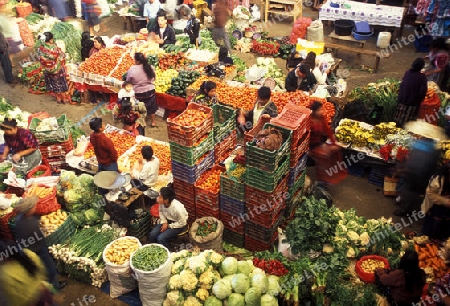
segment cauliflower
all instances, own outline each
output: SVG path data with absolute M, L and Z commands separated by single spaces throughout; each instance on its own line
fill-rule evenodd
M 190 296 L 186 299 L 186 300 L 183 305 L 186 306 L 201 306 L 203 305 L 200 301 L 199 302 L 197 298 Z
M 329 244 L 325 244 L 323 247 L 323 250 L 321 250 L 325 253 L 332 253 L 334 252 L 334 248 L 330 245 Z
M 196 274 L 200 274 L 207 270 L 206 260 L 204 256 L 203 255 L 199 255 L 197 256 L 191 257 L 186 260 L 185 267 L 186 269 L 190 269 L 192 271 Z
M 354 242 L 358 241 L 360 239 L 359 235 L 356 232 L 352 231 L 348 231 L 347 233 L 347 237 Z
M 359 238 L 361 242 L 361 245 L 364 246 L 368 245 L 370 242 L 370 238 L 367 232 L 363 232 L 360 236 Z
M 184 270 L 185 260 L 183 259 L 181 259 L 177 261 L 172 265 L 172 274 L 177 274 Z
M 163 306 L 178 306 L 183 305 L 184 299 L 184 298 L 181 291 L 177 290 L 173 291 L 169 291 L 166 296 L 166 298 L 163 303 Z
M 175 275 L 173 275 L 169 280 L 168 287 L 170 290 L 174 290 L 181 289 L 182 285 L 181 280 L 181 276 L 177 274 Z
M 347 251 L 347 258 L 354 258 L 356 257 L 356 253 L 354 248 L 349 248 Z
M 198 280 L 195 274 L 190 270 L 184 270 L 180 273 L 182 288 L 186 291 L 191 291 L 195 289 L 197 285 L 198 281 Z
M 197 291 L 196 296 L 196 297 L 202 301 L 204 301 L 209 297 L 209 293 L 208 290 L 201 288 Z
M 188 250 L 184 249 L 184 250 L 174 253 L 171 254 L 172 261 L 175 262 L 181 259 L 189 257 L 190 254 Z
M 342 219 L 346 218 L 345 217 L 345 215 L 340 209 L 336 209 L 335 211 L 335 215 L 341 218 Z
M 218 280 L 220 279 L 220 274 L 216 271 L 209 268 L 209 269 L 200 275 L 199 280 L 201 287 L 208 290 L 212 288 L 213 284 Z
M 206 258 L 211 264 L 218 265 L 223 261 L 224 257 L 216 252 L 212 250 L 208 250 L 204 252 Z

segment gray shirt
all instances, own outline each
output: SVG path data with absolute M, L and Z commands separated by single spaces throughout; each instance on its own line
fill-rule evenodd
M 23 216 L 15 223 L 16 239 L 18 244 L 23 248 L 27 248 L 35 253 L 39 251 L 46 246 L 44 236 L 39 226 L 39 221 L 36 216 L 32 216 L 28 217 Z

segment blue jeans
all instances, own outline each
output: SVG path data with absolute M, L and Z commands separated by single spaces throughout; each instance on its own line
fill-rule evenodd
M 59 282 L 57 278 L 57 269 L 54 261 L 49 252 L 47 247 L 45 246 L 40 250 L 35 253 L 39 256 L 46 268 L 48 278 L 49 282 L 53 285 L 56 290 L 59 286 Z
M 118 172 L 118 166 L 117 162 L 115 162 L 111 164 L 106 166 L 99 163 L 98 166 L 98 172 L 105 171 L 114 171 Z
M 151 231 L 148 238 L 149 243 L 156 243 L 164 245 L 166 247 L 168 247 L 168 245 L 178 234 L 182 233 L 187 230 L 187 225 L 181 228 L 173 228 L 175 229 L 167 228 L 166 232 L 161 233 L 160 231 L 162 226 L 162 224 L 157 224 Z

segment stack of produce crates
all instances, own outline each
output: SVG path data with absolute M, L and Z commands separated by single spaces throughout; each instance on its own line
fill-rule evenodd
M 193 222 L 196 218 L 195 195 L 195 189 L 194 184 L 200 178 L 203 173 L 214 165 L 214 145 L 213 124 L 213 112 L 211 108 L 194 103 L 190 103 L 185 112 L 192 112 L 194 111 L 206 113 L 207 117 L 199 126 L 182 126 L 176 121 L 179 116 L 172 119 L 168 119 L 167 122 L 172 164 L 173 184 L 178 199 L 183 203 L 189 214 L 189 222 Z
M 217 164 L 226 158 L 229 154 L 236 146 L 237 141 L 236 128 L 235 130 L 236 122 L 236 110 L 227 106 L 222 105 L 218 104 L 214 104 L 212 108 L 213 110 L 213 119 L 214 127 L 213 125 L 214 145 L 214 158 Z
M 290 161 L 290 155 L 292 131 L 283 127 L 269 123 L 265 123 L 263 129 L 273 128 L 281 132 L 283 140 L 281 147 L 275 151 L 268 151 L 257 147 L 254 141 L 246 142 L 246 206 L 247 210 L 246 215 L 248 219 L 245 223 L 245 248 L 255 251 L 267 250 L 276 239 L 278 234 L 277 228 L 284 216 L 288 188 L 287 184 Z
M 196 212 L 197 218 L 208 217 L 214 217 L 217 219 L 221 219 L 220 212 L 220 188 L 215 189 L 218 185 L 218 181 L 213 178 L 210 181 L 211 184 L 208 189 L 203 188 L 203 183 L 215 172 L 222 173 L 226 170 L 223 166 L 215 165 L 207 172 L 196 182 L 195 187 L 195 202 Z
M 287 185 L 289 197 L 287 204 L 285 215 L 289 217 L 295 212 L 295 199 L 299 197 L 304 185 L 306 174 L 306 170 L 309 148 L 310 121 L 311 111 L 307 108 L 288 103 L 278 117 L 271 120 L 271 123 L 280 126 L 284 127 L 292 131 L 292 139 L 290 149 L 290 166 Z
M 43 159 L 46 159 L 52 170 L 59 170 L 65 162 L 65 157 L 70 151 L 74 149 L 74 145 L 71 133 L 71 129 L 67 121 L 66 115 L 64 114 L 57 118 L 58 128 L 59 129 L 51 131 L 40 131 L 38 127 L 41 121 L 39 118 L 33 118 L 30 123 L 29 128 L 39 141 L 39 146 Z

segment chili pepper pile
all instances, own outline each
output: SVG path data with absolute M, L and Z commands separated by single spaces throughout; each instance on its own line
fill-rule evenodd
M 263 270 L 267 273 L 272 275 L 279 276 L 283 276 L 289 273 L 289 272 L 285 267 L 281 261 L 272 259 L 271 260 L 261 259 L 256 257 L 254 258 L 253 259 L 253 264 L 254 266 Z
M 264 55 L 274 55 L 278 53 L 280 47 L 279 43 L 275 41 L 263 40 L 253 40 L 253 42 L 252 46 L 253 52 L 258 53 Z

